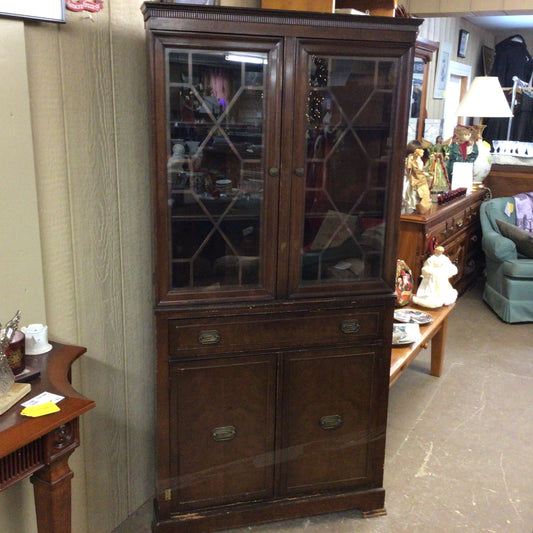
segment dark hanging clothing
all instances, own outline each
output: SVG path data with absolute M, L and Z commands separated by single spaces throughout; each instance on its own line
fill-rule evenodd
M 496 45 L 495 50 L 495 58 L 491 75 L 498 77 L 502 87 L 513 87 L 513 76 L 517 76 L 525 82 L 529 82 L 533 69 L 533 60 L 527 48 L 524 38 L 518 34 L 505 39 Z
M 495 58 L 491 74 L 491 76 L 497 76 L 502 87 L 511 88 L 514 83 L 512 77 L 516 76 L 527 83 L 529 82 L 533 71 L 533 60 L 527 48 L 524 38 L 519 34 L 508 37 L 495 46 Z M 505 118 L 489 118 L 485 120 L 486 126 L 482 137 L 489 142 L 507 139 L 509 119 Z M 510 140 L 520 140 L 515 137 L 519 126 L 521 139 L 530 141 L 528 120 L 531 116 L 530 101 L 526 101 L 523 110 L 523 115 L 519 120 L 515 119 L 520 112 L 519 108 L 514 108 L 514 116 Z M 526 96 L 525 100 L 529 100 Z
M 520 96 L 520 102 L 519 106 L 515 107 L 514 116 L 512 123 L 511 139 L 514 140 L 526 142 L 533 142 L 533 93 L 527 90 L 523 90 Z

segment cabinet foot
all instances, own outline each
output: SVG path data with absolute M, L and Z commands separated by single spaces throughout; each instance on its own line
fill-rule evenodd
M 361 511 L 363 519 L 364 518 L 371 518 L 379 516 L 383 516 L 387 515 L 387 512 L 385 508 L 380 508 L 382 509 L 375 509 L 367 511 Z

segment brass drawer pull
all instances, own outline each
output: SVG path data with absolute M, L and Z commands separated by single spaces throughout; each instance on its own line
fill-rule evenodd
M 305 174 L 305 170 L 303 169 L 305 168 L 299 167 L 295 169 L 295 175 L 298 177 L 303 177 Z
M 217 442 L 221 442 L 230 441 L 234 439 L 236 435 L 236 430 L 235 426 L 229 425 L 231 426 L 226 426 L 218 427 L 212 430 L 212 438 Z
M 220 333 L 216 330 L 204 330 L 199 332 L 198 337 L 198 341 L 202 344 L 206 345 L 210 345 L 217 344 L 221 338 Z
M 457 228 L 461 228 L 463 225 L 463 220 L 461 220 L 457 222 L 456 225 Z
M 360 323 L 355 319 L 350 319 L 342 322 L 340 326 L 341 331 L 346 334 L 352 334 L 356 333 L 360 331 Z
M 335 414 L 333 415 L 328 415 L 321 417 L 319 423 L 320 427 L 324 430 L 328 430 L 335 429 L 341 426 L 343 422 L 341 415 Z
M 279 168 L 277 167 L 271 167 L 268 172 L 271 177 L 278 177 L 279 175 Z

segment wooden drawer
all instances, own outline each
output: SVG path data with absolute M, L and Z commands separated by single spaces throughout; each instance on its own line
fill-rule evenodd
M 344 344 L 359 340 L 371 341 L 381 336 L 384 319 L 384 307 L 379 307 L 369 310 L 357 311 L 349 309 L 315 313 L 310 312 L 304 313 L 249 316 L 236 316 L 216 319 L 182 320 L 169 320 L 169 356 L 181 356 L 198 353 L 203 355 L 208 348 L 210 354 L 244 351 L 295 348 L 320 344 Z
M 481 202 L 475 204 L 448 217 L 434 226 L 429 228 L 429 233 L 426 240 L 428 247 L 433 243 L 444 246 L 452 240 L 456 238 L 461 231 L 467 231 L 470 227 L 479 223 L 479 209 Z M 431 253 L 428 248 L 425 253 Z

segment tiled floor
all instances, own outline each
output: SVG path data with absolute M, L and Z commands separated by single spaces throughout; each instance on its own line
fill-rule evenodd
M 363 519 L 357 510 L 243 528 L 230 533 L 327 533 L 448 533 L 456 531 L 463 533 L 533 533 L 533 324 L 507 325 L 500 321 L 481 301 L 481 291 L 478 286 L 461 297 L 450 319 L 443 375 L 440 379 L 429 376 L 429 350 L 425 350 L 390 390 L 385 479 L 387 516 Z M 114 533 L 146 533 L 150 531 L 152 507 L 150 501 L 117 529 Z

